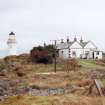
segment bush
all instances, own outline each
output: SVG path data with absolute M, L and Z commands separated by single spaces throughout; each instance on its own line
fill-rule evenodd
M 68 72 L 71 71 L 77 71 L 80 66 L 78 62 L 78 60 L 74 59 L 68 59 L 66 62 L 66 69 Z
M 21 64 L 26 64 L 30 62 L 30 55 L 28 54 L 21 54 L 17 56 L 19 62 L 23 63 Z
M 20 62 L 22 64 L 26 64 L 30 62 L 30 55 L 28 54 L 21 54 L 17 56 L 16 55 L 10 56 L 5 57 L 4 60 L 6 63 L 10 63 L 11 61 L 11 63 L 16 62 Z
M 6 65 L 5 61 L 0 59 L 0 71 L 6 68 L 7 65 Z
M 52 57 L 53 53 L 52 53 L 46 48 L 39 46 L 40 47 L 35 47 L 31 50 L 30 54 L 32 62 L 38 63 L 49 64 L 53 63 L 53 55 Z
M 13 55 L 14 56 L 8 56 L 4 58 L 4 60 L 6 63 L 11 62 L 17 61 L 17 56 Z

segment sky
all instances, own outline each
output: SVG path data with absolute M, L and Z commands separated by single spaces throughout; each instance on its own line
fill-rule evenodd
M 105 4 L 105 0 L 0 0 L 0 56 L 2 56 L 6 54 L 7 48 L 7 44 L 8 34 L 12 31 L 16 34 L 17 42 L 18 53 L 22 53 L 29 52 L 32 47 L 39 45 L 44 43 L 44 41 L 47 43 L 54 43 L 49 40 L 55 40 L 55 39 L 59 40 L 63 38 L 66 39 L 67 36 L 69 36 L 71 41 L 75 35 L 80 39 L 81 35 L 82 36 L 84 40 L 92 40 L 100 50 L 105 50 Z

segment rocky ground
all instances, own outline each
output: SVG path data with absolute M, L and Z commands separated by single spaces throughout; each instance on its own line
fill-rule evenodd
M 21 60 L 13 57 L 11 60 L 11 58 L 1 59 L 0 62 L 0 100 L 4 103 L 4 99 L 5 101 L 7 100 L 8 102 L 8 98 L 11 97 L 10 99 L 10 101 L 12 97 L 14 97 L 18 98 L 18 96 L 29 96 L 48 97 L 46 98 L 55 96 L 59 97 L 67 95 L 74 95 L 84 97 L 90 97 L 89 101 L 90 99 L 91 101 L 91 97 L 95 97 L 98 96 L 98 93 L 94 86 L 93 93 L 91 94 L 89 94 L 89 90 L 90 86 L 94 83 L 94 79 L 100 79 L 103 83 L 104 85 L 105 81 L 105 67 L 103 63 L 99 62 L 99 65 L 97 62 L 93 61 L 80 61 L 80 63 L 81 67 L 76 71 L 65 72 L 65 66 L 62 66 L 62 64 L 60 64 L 57 66 L 59 69 L 56 74 L 53 71 L 53 65 L 49 65 L 35 64 L 29 62 L 29 61 L 22 59 L 25 57 L 21 57 Z M 5 105 L 11 105 L 13 104 L 2 104 Z M 24 104 L 27 105 L 32 105 L 30 104 Z M 102 105 L 100 104 L 95 104 L 98 105 Z M 74 104 L 72 105 L 76 105 L 78 104 Z M 81 104 L 79 105 L 83 105 L 85 104 Z M 68 105 L 66 102 L 65 105 L 67 104 Z

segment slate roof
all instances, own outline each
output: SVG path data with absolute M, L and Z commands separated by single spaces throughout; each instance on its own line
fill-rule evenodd
M 79 42 L 82 47 L 84 47 L 90 42 L 88 41 L 86 42 Z
M 62 43 L 57 45 L 57 49 L 65 49 L 69 48 L 69 44 L 67 43 Z
M 80 46 L 84 48 L 90 41 L 84 42 L 78 42 L 77 40 L 73 40 L 75 41 L 61 43 L 57 45 L 57 49 L 66 49 L 70 47 L 71 46 L 76 42 L 79 44 L 80 44 Z

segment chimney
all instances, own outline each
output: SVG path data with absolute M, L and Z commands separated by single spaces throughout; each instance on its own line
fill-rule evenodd
M 69 36 L 67 36 L 67 43 L 69 43 Z
M 74 41 L 77 41 L 76 35 L 74 38 Z
M 82 35 L 80 40 L 81 44 L 83 42 Z
M 64 43 L 64 41 L 65 40 L 61 39 L 61 43 Z
M 44 41 L 44 47 L 46 47 L 46 43 Z

